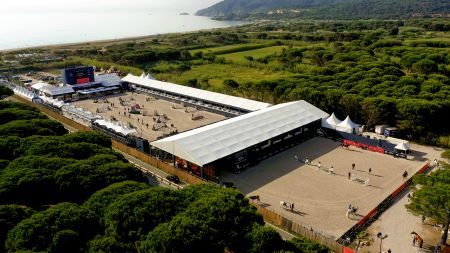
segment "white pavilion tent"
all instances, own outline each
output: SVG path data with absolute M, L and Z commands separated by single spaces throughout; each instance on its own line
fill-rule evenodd
M 342 121 L 337 118 L 333 112 L 332 115 L 326 119 L 322 120 L 322 127 L 328 128 L 331 129 L 336 129 L 336 128 Z
M 358 125 L 353 122 L 352 121 L 348 115 L 347 118 L 336 126 L 336 130 L 338 131 L 350 133 L 357 134 L 359 133 L 359 125 Z

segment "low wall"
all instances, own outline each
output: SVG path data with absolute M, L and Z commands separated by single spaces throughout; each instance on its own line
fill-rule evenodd
M 291 220 L 286 218 L 280 214 L 256 204 L 255 206 L 266 222 L 268 222 L 287 231 L 297 234 L 308 239 L 313 240 L 317 242 L 327 246 L 333 251 L 339 253 L 344 253 L 344 246 L 331 238 L 329 238 L 315 231 L 311 228 L 308 228 Z

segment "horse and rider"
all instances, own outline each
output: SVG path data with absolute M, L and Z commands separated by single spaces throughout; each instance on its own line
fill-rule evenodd
M 349 218 L 350 215 L 355 216 L 357 213 L 358 207 L 352 206 L 350 203 L 346 213 L 346 217 Z

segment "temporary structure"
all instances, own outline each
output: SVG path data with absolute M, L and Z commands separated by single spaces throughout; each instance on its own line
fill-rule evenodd
M 322 122 L 322 127 L 328 128 L 331 129 L 336 129 L 336 128 L 342 121 L 337 118 L 333 112 L 332 115 L 326 119 L 323 119 Z
M 396 146 L 395 147 L 396 150 L 407 151 L 409 150 L 409 145 L 407 145 L 407 144 L 403 142 L 401 143 Z
M 350 133 L 354 134 L 358 134 L 359 132 L 359 125 L 358 125 L 353 122 L 352 121 L 348 115 L 347 118 L 336 126 L 336 130 L 338 131 Z

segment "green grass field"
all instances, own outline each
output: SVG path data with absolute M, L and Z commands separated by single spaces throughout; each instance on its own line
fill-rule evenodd
M 219 90 L 223 89 L 223 80 L 228 79 L 232 79 L 240 83 L 264 80 L 273 80 L 292 75 L 291 73 L 277 72 L 271 72 L 242 66 L 238 66 L 227 64 L 211 64 L 205 65 L 193 66 L 191 70 L 184 72 L 180 75 L 176 74 L 159 74 L 155 76 L 160 80 L 164 80 L 176 83 L 183 84 L 192 79 L 196 79 L 200 82 L 202 80 L 207 80 L 213 90 Z
M 256 59 L 262 58 L 276 53 L 280 53 L 281 52 L 283 48 L 287 48 L 287 46 L 271 46 L 273 47 L 269 47 L 246 51 L 227 54 L 222 55 L 219 57 L 224 57 L 225 59 L 229 61 L 238 62 L 243 63 L 241 62 L 246 62 L 249 61 L 245 59 L 245 56 L 250 56 Z
M 242 44 L 244 43 L 238 44 L 228 45 L 224 46 L 207 48 L 201 49 L 190 50 L 189 53 L 194 54 L 198 52 L 209 53 L 213 53 L 218 55 L 223 54 L 225 54 L 231 52 L 245 51 L 257 48 L 269 47 L 271 45 L 266 43 L 248 43 Z

